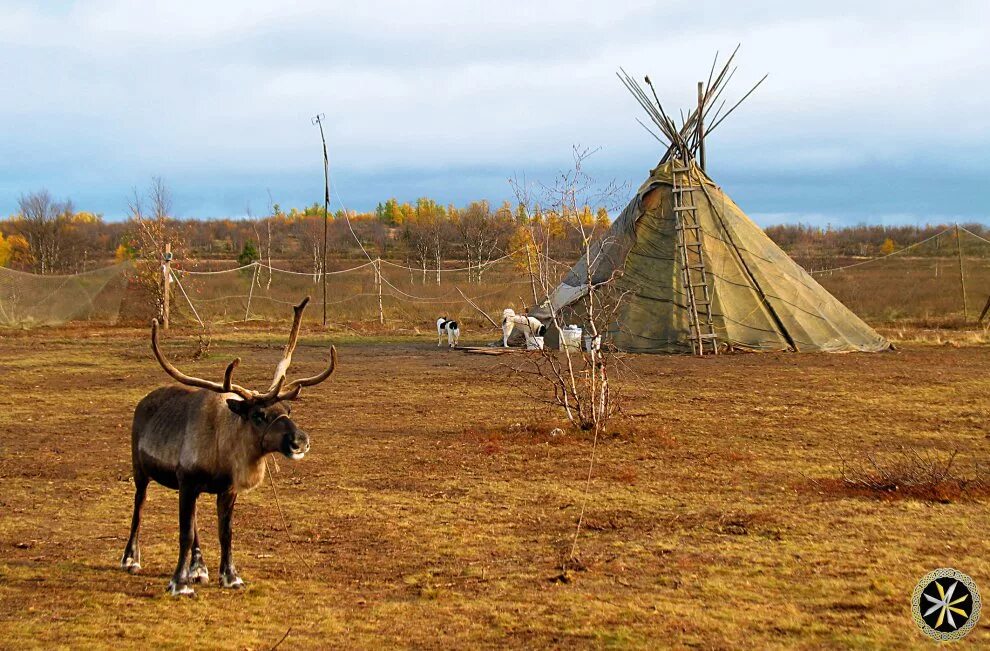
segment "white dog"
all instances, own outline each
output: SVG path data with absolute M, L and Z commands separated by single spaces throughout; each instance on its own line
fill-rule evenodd
M 444 333 L 446 333 L 449 347 L 457 347 L 460 333 L 458 323 L 445 317 L 439 317 L 436 322 L 438 335 L 438 347 L 442 346 L 442 340 Z
M 503 332 L 503 347 L 508 347 L 508 340 L 514 328 L 518 326 L 523 330 L 527 340 L 528 341 L 535 337 L 544 336 L 546 332 L 547 328 L 536 318 L 523 315 L 518 315 L 510 308 L 506 308 L 503 312 L 502 330 Z

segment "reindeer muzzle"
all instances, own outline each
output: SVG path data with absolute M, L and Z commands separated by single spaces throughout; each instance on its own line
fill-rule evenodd
M 310 443 L 309 436 L 301 430 L 296 430 L 293 432 L 286 434 L 283 440 L 283 452 L 285 456 L 293 460 L 301 460 L 310 449 Z

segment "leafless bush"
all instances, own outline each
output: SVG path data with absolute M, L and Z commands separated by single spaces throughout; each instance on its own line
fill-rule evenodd
M 544 348 L 539 355 L 528 358 L 527 363 L 511 368 L 515 375 L 528 380 L 534 398 L 563 409 L 571 424 L 583 431 L 594 431 L 596 438 L 619 409 L 619 402 L 612 375 L 617 352 L 605 337 L 624 296 L 615 286 L 615 276 L 597 284 L 592 277 L 608 242 L 600 231 L 605 228 L 587 207 L 615 202 L 622 189 L 613 182 L 601 187 L 584 170 L 583 164 L 596 150 L 573 147 L 574 167 L 558 175 L 552 185 L 537 185 L 540 200 L 534 201 L 529 187 L 513 182 L 519 205 L 524 209 L 529 233 L 526 253 L 533 294 L 542 317 L 550 321 L 549 326 L 562 341 L 567 320 L 579 320 L 584 335 L 592 342 L 592 346 L 581 346 L 579 353 L 563 346 L 563 352 Z M 558 262 L 550 258 L 540 244 L 542 224 L 538 215 L 540 205 L 560 217 L 560 223 L 580 238 L 586 290 L 582 299 L 566 308 L 566 315 L 553 301 L 559 275 Z
M 196 360 L 209 358 L 210 350 L 212 346 L 212 329 L 208 324 L 197 334 L 197 347 L 192 356 Z
M 840 476 L 843 487 L 848 490 L 871 494 L 909 497 L 931 501 L 948 502 L 954 501 L 964 494 L 984 494 L 990 487 L 985 469 L 978 467 L 967 474 L 963 474 L 957 462 L 958 450 L 945 453 L 932 449 L 922 450 L 901 448 L 893 451 L 866 453 L 862 458 L 850 460 L 840 456 L 841 461 Z
M 170 245 L 173 260 L 182 260 L 184 239 L 181 225 L 171 216 L 172 204 L 170 191 L 160 177 L 154 177 L 144 197 L 135 188 L 128 202 L 135 264 L 135 280 L 145 293 L 152 298 L 154 313 L 159 319 L 163 317 L 165 297 L 163 279 L 163 268 L 166 245 Z M 149 210 L 145 211 L 145 200 L 149 205 Z

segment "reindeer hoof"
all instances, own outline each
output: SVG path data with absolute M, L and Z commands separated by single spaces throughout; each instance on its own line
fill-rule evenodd
M 207 584 L 209 580 L 208 568 L 204 565 L 197 565 L 189 569 L 189 581 L 193 583 Z
M 140 563 L 136 562 L 133 558 L 128 556 L 122 559 L 121 564 L 121 568 L 131 574 L 136 574 L 140 572 L 141 568 Z
M 174 580 L 169 583 L 166 591 L 173 597 L 187 596 L 191 597 L 195 596 L 195 591 L 188 584 L 177 584 Z
M 221 586 L 225 588 L 238 590 L 246 588 L 246 584 L 240 577 L 236 576 L 230 577 L 223 575 L 221 577 Z

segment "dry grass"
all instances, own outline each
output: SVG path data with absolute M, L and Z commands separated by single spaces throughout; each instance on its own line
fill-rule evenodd
M 986 459 L 990 448 L 987 403 L 990 348 L 904 344 L 898 353 L 871 355 L 738 355 L 707 359 L 629 356 L 624 371 L 625 413 L 601 441 L 577 557 L 566 577 L 560 571 L 583 500 L 591 441 L 581 434 L 554 432 L 554 417 L 506 390 L 497 359 L 436 349 L 432 333 L 388 341 L 335 334 L 342 366 L 330 385 L 310 393 L 293 412 L 313 437 L 313 450 L 302 463 L 281 462 L 277 481 L 290 532 L 286 535 L 267 487 L 240 499 L 235 522 L 235 554 L 250 589 L 240 594 L 203 586 L 195 600 L 173 600 L 163 594 L 176 552 L 176 494 L 160 487 L 151 488 L 143 539 L 144 575 L 130 576 L 117 569 L 130 515 L 129 422 L 133 405 L 164 378 L 152 361 L 144 329 L 76 329 L 0 334 L 2 432 L 0 446 L 0 647 L 270 648 L 292 627 L 279 649 L 342 647 L 579 647 L 930 648 L 909 617 L 907 605 L 916 580 L 935 567 L 954 566 L 990 587 L 990 549 L 984 532 L 990 510 L 982 496 L 951 501 L 883 500 L 822 489 L 809 482 L 841 478 L 843 458 L 895 443 L 910 449 L 960 450 L 957 461 Z M 232 356 L 244 357 L 243 382 L 263 383 L 277 357 L 284 331 L 215 331 L 209 359 L 192 361 L 193 333 L 166 342 L 192 372 L 218 375 Z M 199 518 L 206 559 L 215 576 L 217 549 L 212 503 L 201 500 Z M 300 373 L 317 370 L 326 335 L 307 334 L 295 356 Z M 967 639 L 976 646 L 990 644 L 990 628 L 983 622 Z

